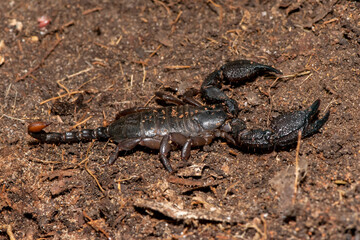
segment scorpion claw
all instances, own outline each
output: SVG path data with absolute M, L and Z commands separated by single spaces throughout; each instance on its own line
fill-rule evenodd
M 224 83 L 232 83 L 236 84 L 245 81 L 251 80 L 260 75 L 267 73 L 271 73 L 282 74 L 280 71 L 272 67 L 247 60 L 236 60 L 238 61 L 233 61 L 226 64 L 221 67 L 220 70 L 216 70 L 207 77 L 204 81 L 201 87 L 201 93 L 203 97 L 207 103 L 224 103 L 227 107 L 229 112 L 234 115 L 237 115 L 238 111 L 238 107 L 236 103 L 231 99 L 220 89 L 223 82 Z
M 325 123 L 328 120 L 330 113 L 331 112 L 327 111 L 323 118 L 319 119 L 315 121 L 306 128 L 304 130 L 304 137 L 310 136 L 317 132 Z
M 238 61 L 233 61 L 228 63 L 224 65 L 220 68 L 222 72 L 223 76 L 223 79 L 230 82 L 237 82 L 241 81 L 250 80 L 255 77 L 263 74 L 272 72 L 278 74 L 282 74 L 282 72 L 270 66 L 257 63 L 252 61 L 246 60 L 236 60 Z
M 308 109 L 301 111 L 297 111 L 289 113 L 286 113 L 274 119 L 271 125 L 272 130 L 263 130 L 259 129 L 251 130 L 245 130 L 237 133 L 237 144 L 240 146 L 245 146 L 249 148 L 258 148 L 267 149 L 279 147 L 285 147 L 294 144 L 297 140 L 299 131 L 302 131 L 302 137 L 309 137 L 318 131 L 325 123 L 328 119 L 330 113 L 328 112 L 320 119 L 316 119 L 320 102 L 320 100 L 316 100 Z

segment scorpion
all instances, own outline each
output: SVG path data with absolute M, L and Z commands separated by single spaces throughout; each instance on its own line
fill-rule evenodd
M 166 102 L 176 104 L 157 108 L 145 107 L 134 107 L 119 112 L 114 121 L 106 127 L 99 127 L 95 129 L 84 129 L 77 131 L 60 133 L 56 132 L 46 132 L 42 130 L 50 124 L 40 121 L 29 124 L 28 133 L 33 137 L 43 143 L 51 143 L 58 144 L 63 143 L 84 142 L 96 139 L 102 141 L 111 140 L 117 144 L 114 152 L 110 155 L 108 163 L 113 164 L 121 151 L 128 151 L 139 145 L 158 150 L 160 159 L 166 170 L 170 173 L 174 172 L 168 157 L 170 151 L 182 146 L 180 159 L 187 160 L 190 156 L 191 148 L 210 144 L 214 138 L 223 138 L 229 143 L 240 148 L 242 147 L 255 150 L 273 150 L 277 148 L 287 147 L 296 143 L 298 138 L 298 132 L 302 131 L 302 137 L 308 137 L 314 134 L 325 124 L 329 117 L 329 111 L 321 118 L 317 118 L 320 100 L 316 100 L 311 106 L 304 110 L 285 113 L 273 119 L 269 129 L 247 129 L 244 122 L 238 118 L 239 109 L 236 101 L 228 97 L 221 88 L 222 84 L 236 84 L 255 79 L 258 75 L 269 74 L 283 74 L 278 70 L 270 66 L 246 60 L 238 60 L 227 63 L 207 76 L 201 85 L 200 90 L 190 89 L 180 98 L 161 92 L 156 92 L 155 95 Z M 200 93 L 206 104 L 202 104 L 193 98 L 196 94 Z

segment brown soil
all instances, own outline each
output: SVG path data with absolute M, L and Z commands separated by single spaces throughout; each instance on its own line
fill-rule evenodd
M 126 239 L 134 238 L 193 239 L 360 239 L 360 234 L 360 156 L 360 104 L 360 1 L 333 0 L 327 1 L 288 1 L 284 0 L 270 1 L 162 1 L 158 0 L 110 1 L 28 1 L 0 1 L 0 56 L 4 61 L 0 67 L 1 138 L 0 147 L 0 239 L 11 239 L 12 232 L 16 239 Z M 122 155 L 113 166 L 103 166 L 116 145 L 102 142 L 56 145 L 36 143 L 27 133 L 27 123 L 39 120 L 53 122 L 48 131 L 65 131 L 83 121 L 77 128 L 94 128 L 112 120 L 118 111 L 135 106 L 158 106 L 153 99 L 155 91 L 170 87 L 178 89 L 180 93 L 190 87 L 198 88 L 207 75 L 228 61 L 238 59 L 247 59 L 274 66 L 288 76 L 276 80 L 268 75 L 225 92 L 238 101 L 242 117 L 250 127 L 267 127 L 269 120 L 281 112 L 303 109 L 317 99 L 321 99 L 320 116 L 330 109 L 330 119 L 320 132 L 301 141 L 298 166 L 296 163 L 296 148 L 261 154 L 245 153 L 219 139 L 209 146 L 192 150 L 189 163 L 201 168 L 199 175 L 179 161 L 179 150 L 171 153 L 172 164 L 180 173 L 171 176 L 161 165 L 156 151 L 140 148 Z M 51 19 L 51 24 L 40 30 L 37 19 L 45 14 Z M 299 181 L 295 184 L 295 165 L 299 170 Z

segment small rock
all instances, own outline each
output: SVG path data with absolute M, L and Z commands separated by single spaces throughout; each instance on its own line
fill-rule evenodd
M 39 40 L 40 39 L 36 36 L 32 36 L 31 35 L 30 40 L 32 43 L 37 43 Z
M 4 40 L 1 40 L 0 43 L 0 51 L 5 48 L 5 44 Z
M 18 21 L 15 19 L 10 19 L 9 22 L 9 27 L 15 27 L 15 29 L 17 32 L 21 32 L 23 28 L 23 26 L 22 22 Z
M 260 98 L 256 93 L 252 92 L 251 92 L 247 94 L 246 97 L 248 103 L 253 106 L 257 106 L 261 104 L 262 102 Z

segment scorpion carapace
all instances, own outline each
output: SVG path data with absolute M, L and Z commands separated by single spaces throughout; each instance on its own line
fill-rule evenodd
M 236 102 L 225 95 L 220 88 L 221 83 L 242 81 L 251 79 L 263 73 L 270 72 L 280 74 L 280 71 L 268 66 L 244 60 L 228 63 L 208 76 L 202 85 L 200 90 L 191 90 L 185 93 L 182 100 L 170 95 L 156 92 L 156 95 L 166 101 L 178 104 L 179 105 L 159 108 L 153 108 L 143 107 L 127 109 L 118 114 L 115 121 L 108 126 L 94 129 L 85 129 L 75 132 L 55 133 L 42 130 L 50 124 L 43 122 L 33 122 L 28 127 L 28 131 L 31 136 L 44 143 L 67 143 L 83 141 L 89 141 L 93 139 L 104 140 L 111 140 L 117 143 L 117 147 L 109 159 L 110 164 L 114 163 L 120 151 L 130 150 L 139 144 L 153 149 L 159 149 L 161 162 L 169 172 L 174 172 L 168 159 L 168 155 L 172 148 L 182 147 L 181 158 L 185 160 L 189 159 L 191 147 L 209 145 L 215 137 L 219 137 L 236 146 L 254 149 L 273 149 L 277 147 L 283 147 L 294 144 L 297 140 L 298 132 L 302 130 L 302 136 L 307 137 L 317 132 L 325 123 L 329 116 L 329 111 L 319 120 L 317 116 L 320 101 L 316 100 L 308 109 L 284 114 L 274 119 L 269 130 L 256 129 L 252 130 L 246 129 L 245 123 L 237 117 L 238 109 Z M 191 97 L 199 92 L 209 105 L 203 106 Z

